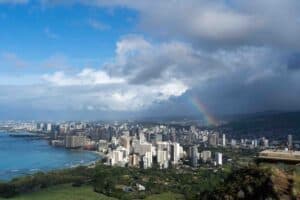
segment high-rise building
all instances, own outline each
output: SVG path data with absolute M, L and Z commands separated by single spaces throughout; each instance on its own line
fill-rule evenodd
M 111 143 L 114 145 L 117 145 L 118 143 L 118 142 L 117 138 L 113 136 L 111 139 Z
M 152 152 L 152 144 L 150 143 L 146 143 L 148 142 L 140 143 L 139 141 L 134 143 L 133 144 L 133 151 L 141 156 L 145 155 L 147 151 L 148 152 Z
M 119 146 L 118 148 L 112 151 L 108 154 L 108 164 L 110 164 L 112 166 L 116 165 L 121 166 L 125 166 L 128 162 L 129 158 L 127 153 L 127 149 L 123 147 Z
M 180 152 L 181 154 L 180 144 L 178 143 L 172 143 L 170 147 L 171 147 L 170 155 L 171 159 L 171 161 L 173 164 L 177 164 L 180 159 Z
M 142 132 L 139 133 L 139 138 L 140 142 L 146 142 L 146 138 L 144 133 Z
M 236 145 L 237 143 L 235 139 L 231 139 L 231 145 L 232 147 L 236 147 Z
M 68 148 L 78 148 L 84 146 L 86 141 L 86 137 L 84 136 L 83 136 L 67 135 L 65 138 L 65 147 Z
M 159 141 L 161 142 L 156 142 L 157 148 L 159 150 L 165 150 L 170 151 L 170 143 L 168 142 L 163 142 Z
M 258 145 L 258 140 L 256 138 L 254 141 L 254 147 L 256 148 Z
M 199 156 L 198 149 L 198 145 L 197 147 L 196 145 L 192 147 L 192 152 L 191 150 L 192 156 L 191 161 L 193 162 L 191 163 L 193 167 L 197 167 L 198 165 L 198 160 Z
M 176 133 L 175 132 L 171 132 L 170 135 L 170 141 L 172 142 L 176 142 Z
M 125 148 L 129 151 L 130 149 L 130 137 L 128 136 L 124 136 L 124 135 L 120 137 L 119 140 L 119 144 Z
M 264 137 L 262 139 L 263 146 L 265 147 L 269 147 L 269 140 Z
M 222 153 L 217 153 L 216 156 L 216 160 L 218 165 L 222 165 L 223 163 L 222 157 Z
M 162 168 L 167 168 L 168 166 L 169 158 L 169 154 L 167 150 L 157 150 L 157 162 L 161 169 Z
M 210 146 L 216 147 L 218 144 L 218 134 L 216 133 L 212 133 L 214 134 L 210 134 L 208 139 L 209 145 L 212 145 Z
M 129 163 L 128 163 L 130 167 L 139 167 L 140 157 L 136 154 L 131 154 L 133 155 L 129 155 Z
M 36 130 L 38 130 L 38 132 L 41 128 L 40 129 L 41 125 L 40 123 L 36 123 Z
M 46 127 L 44 123 L 40 123 L 40 127 L 39 125 L 40 129 L 38 130 L 42 131 L 45 131 L 46 129 Z
M 98 151 L 101 152 L 106 153 L 108 150 L 108 142 L 105 140 L 99 140 L 98 145 Z
M 292 136 L 290 133 L 288 136 L 288 148 L 291 150 L 293 147 L 293 143 Z
M 111 165 L 113 166 L 119 163 L 122 163 L 124 160 L 124 152 L 123 152 L 119 150 L 115 150 L 111 152 L 111 157 L 109 158 L 110 162 Z
M 206 163 L 208 161 L 211 159 L 211 151 L 202 151 L 200 155 L 201 155 L 201 157 L 202 161 Z
M 256 148 L 257 146 L 257 140 L 255 139 L 250 141 L 252 142 L 251 143 L 250 147 L 252 148 Z
M 222 136 L 222 146 L 225 147 L 226 147 L 226 135 L 224 133 Z
M 143 168 L 145 169 L 153 167 L 152 166 L 152 152 L 146 152 L 144 156 L 143 157 Z
M 47 124 L 47 130 L 46 128 L 47 132 L 51 132 L 52 130 L 52 124 L 50 123 Z

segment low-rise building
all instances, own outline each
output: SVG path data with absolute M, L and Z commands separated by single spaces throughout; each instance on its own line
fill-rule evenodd
M 272 150 L 268 149 L 259 153 L 258 158 L 260 159 L 272 161 L 278 161 L 289 162 L 300 163 L 300 151 L 296 151 L 280 150 Z

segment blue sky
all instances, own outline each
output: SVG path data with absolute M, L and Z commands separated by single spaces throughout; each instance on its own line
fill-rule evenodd
M 43 71 L 53 71 L 56 69 L 44 69 L 40 66 L 35 66 L 44 60 L 48 59 L 52 56 L 72 58 L 69 61 L 73 68 L 81 68 L 87 65 L 94 67 L 99 67 L 105 62 L 112 58 L 114 54 L 115 46 L 117 40 L 124 35 L 136 32 L 135 24 L 137 13 L 131 10 L 123 9 L 91 8 L 93 7 L 75 5 L 70 7 L 65 5 L 53 7 L 40 6 L 34 2 L 27 5 L 0 5 L 0 25 L 2 28 L 0 40 L 1 45 L 0 52 L 7 54 L 14 54 L 20 59 L 30 63 L 26 69 L 11 67 L 1 67 L 1 71 L 13 73 L 18 73 L 19 70 L 23 73 L 35 73 Z
M 300 102 L 300 52 L 300 4 L 299 0 L 181 0 L 59 0 L 0 0 L 0 119 L 38 119 L 49 118 L 54 119 L 63 118 L 90 119 L 138 116 L 143 117 L 167 115 L 172 116 L 203 115 L 190 101 L 197 99 L 210 115 L 259 112 L 266 110 L 300 110 Z

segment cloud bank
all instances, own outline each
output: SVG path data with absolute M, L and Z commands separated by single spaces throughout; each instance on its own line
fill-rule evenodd
M 1 86 L 4 95 L 0 97 L 0 105 L 5 105 L 13 99 L 16 105 L 40 109 L 45 108 L 55 110 L 70 110 L 140 112 L 150 111 L 149 115 L 157 115 L 157 111 L 162 110 L 171 111 L 176 114 L 192 113 L 194 108 L 188 106 L 189 98 L 195 97 L 201 100 L 211 112 L 216 114 L 229 113 L 254 112 L 268 110 L 293 110 L 300 109 L 300 61 L 299 57 L 300 45 L 300 2 L 296 0 L 259 0 L 245 1 L 231 0 L 227 1 L 223 0 L 210 1 L 206 0 L 163 1 L 101 0 L 54 1 L 44 0 L 43 6 L 58 6 L 63 3 L 84 5 L 93 7 L 118 8 L 132 9 L 139 13 L 139 20 L 137 27 L 141 34 L 125 35 L 116 42 L 115 54 L 111 61 L 97 68 L 90 68 L 86 67 L 76 71 L 59 70 L 54 72 L 41 74 L 39 84 L 16 86 Z M 103 30 L 108 30 L 105 24 L 90 19 L 89 23 L 94 29 Z M 16 62 L 16 57 L 7 55 L 6 60 Z

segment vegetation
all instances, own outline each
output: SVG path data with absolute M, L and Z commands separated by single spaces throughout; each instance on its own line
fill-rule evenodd
M 0 183 L 0 197 L 4 197 L 6 198 L 15 196 L 19 194 L 27 193 L 37 191 L 41 189 L 47 188 L 51 186 L 68 183 L 71 183 L 75 185 L 80 185 L 87 182 L 91 180 L 93 176 L 94 170 L 90 169 L 86 167 L 78 167 L 78 168 L 62 170 L 60 171 L 55 171 L 47 173 L 40 172 L 35 174 L 31 176 L 27 176 L 13 179 L 13 180 L 7 183 Z
M 293 195 L 299 197 L 300 197 L 300 168 L 298 167 L 294 172 L 292 178 L 294 184 L 293 185 Z
M 176 194 L 169 192 L 165 193 L 152 195 L 147 197 L 146 200 L 158 200 L 156 199 L 163 200 L 181 200 L 185 199 L 183 195 L 179 194 Z
M 273 184 L 271 178 L 271 174 L 269 170 L 263 170 L 259 168 L 255 167 L 248 168 L 244 168 L 237 170 L 230 174 L 224 182 L 224 184 L 219 187 L 214 191 L 205 195 L 206 199 L 279 199 L 275 191 L 274 192 Z
M 215 172 L 206 169 L 190 170 L 183 170 L 171 169 L 165 170 L 149 169 L 147 170 L 131 168 L 124 168 L 114 167 L 114 168 L 103 166 L 96 166 L 96 173 L 94 185 L 96 191 L 111 196 L 124 199 L 144 198 L 152 194 L 158 194 L 166 192 L 170 192 L 184 195 L 185 198 L 190 199 L 196 198 L 203 192 L 212 190 L 222 182 L 228 173 L 220 170 Z M 138 184 L 144 185 L 147 190 L 145 191 L 138 191 L 136 185 Z M 124 192 L 127 188 L 131 192 Z
M 94 192 L 92 186 L 84 186 L 76 188 L 75 188 L 68 184 L 69 185 L 63 185 L 53 186 L 49 188 L 43 189 L 40 191 L 32 193 L 24 194 L 10 199 L 12 200 L 112 200 L 115 198 L 111 198 L 101 194 Z M 4 200 L 4 198 L 0 198 L 0 200 Z
M 265 165 L 234 166 L 228 165 L 218 169 L 200 168 L 194 170 L 190 168 L 182 169 L 177 169 L 159 170 L 154 168 L 145 170 L 145 169 L 113 167 L 98 164 L 95 168 L 81 167 L 73 169 L 51 172 L 46 174 L 42 173 L 38 173 L 32 176 L 15 179 L 7 183 L 0 184 L 0 199 L 9 197 L 14 200 L 41 199 L 41 200 L 56 199 L 93 199 L 106 199 L 109 197 L 120 199 L 264 199 L 268 198 L 277 199 L 283 199 L 287 196 L 299 197 L 300 178 L 298 167 L 293 168 L 280 166 L 277 167 Z

